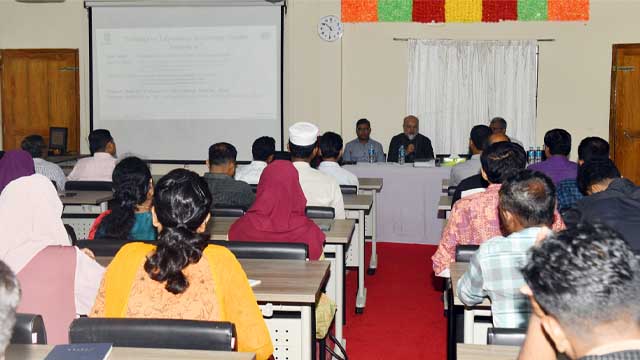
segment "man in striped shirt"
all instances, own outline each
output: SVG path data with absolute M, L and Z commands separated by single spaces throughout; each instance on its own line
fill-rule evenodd
M 551 179 L 542 173 L 529 170 L 522 170 L 505 179 L 499 191 L 499 215 L 502 228 L 508 236 L 496 236 L 483 243 L 471 260 L 467 271 L 458 282 L 457 289 L 459 299 L 466 305 L 472 306 L 481 303 L 486 297 L 490 298 L 494 326 L 501 328 L 525 328 L 531 311 L 528 297 L 519 291 L 525 283 L 519 270 L 525 265 L 529 248 L 534 245 L 537 235 L 543 226 L 549 227 L 553 224 L 556 201 L 555 188 Z
M 46 146 L 43 137 L 39 135 L 29 135 L 21 143 L 21 148 L 29 153 L 32 157 L 34 162 L 35 172 L 48 178 L 54 182 L 58 191 L 64 191 L 66 180 L 63 170 L 58 165 L 45 160 L 43 158 L 46 151 Z

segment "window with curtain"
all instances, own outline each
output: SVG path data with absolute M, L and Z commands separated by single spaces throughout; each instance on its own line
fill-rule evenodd
M 407 105 L 407 113 L 416 115 L 420 120 L 420 132 L 431 139 L 435 153 L 465 154 L 468 150 L 469 133 L 472 127 L 478 124 L 488 124 L 493 117 L 502 117 L 508 122 L 507 135 L 522 142 L 525 147 L 534 146 L 535 136 L 537 79 L 537 44 L 536 40 L 512 41 L 469 41 L 447 40 L 409 40 L 409 59 Z

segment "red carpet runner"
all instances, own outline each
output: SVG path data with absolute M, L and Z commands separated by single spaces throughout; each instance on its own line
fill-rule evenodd
M 433 279 L 430 258 L 437 246 L 387 243 L 378 243 L 378 269 L 375 275 L 366 275 L 367 301 L 364 313 L 360 315 L 355 315 L 355 294 L 357 290 L 357 272 L 352 270 L 347 276 L 347 324 L 344 330 L 349 358 L 353 360 L 370 359 L 429 359 L 442 360 L 446 358 L 446 319 L 443 315 L 443 307 L 439 281 Z M 369 264 L 370 244 L 366 246 L 366 264 Z M 434 288 L 436 282 L 438 287 Z

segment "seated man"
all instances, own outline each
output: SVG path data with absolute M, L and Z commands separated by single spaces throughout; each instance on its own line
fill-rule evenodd
M 4 359 L 5 351 L 10 342 L 12 335 L 14 326 L 16 319 L 16 309 L 20 301 L 21 293 L 19 284 L 17 278 L 9 267 L 4 262 L 0 261 L 0 359 Z
M 525 263 L 528 249 L 534 245 L 537 236 L 543 226 L 549 227 L 553 223 L 556 204 L 555 188 L 551 180 L 542 173 L 528 170 L 522 170 L 504 181 L 499 192 L 499 214 L 501 224 L 506 236 L 496 236 L 483 243 L 471 259 L 468 270 L 458 281 L 457 290 L 459 299 L 467 306 L 477 305 L 487 297 L 491 300 L 491 307 L 494 327 L 503 328 L 525 328 L 530 314 L 529 302 L 526 296 L 520 292 L 520 288 L 525 284 L 520 272 L 521 265 Z
M 434 271 L 438 276 L 449 277 L 449 264 L 455 260 L 455 252 L 457 245 L 479 245 L 491 238 L 502 235 L 498 213 L 499 193 L 502 181 L 512 172 L 523 169 L 526 164 L 526 154 L 523 148 L 515 143 L 505 142 L 498 142 L 488 147 L 482 154 L 481 159 L 482 167 L 481 171 L 482 175 L 490 184 L 486 191 L 465 197 L 455 203 L 447 223 L 443 230 L 438 248 L 432 258 Z M 564 223 L 556 211 L 554 219 L 553 228 L 558 230 L 564 228 Z
M 66 179 L 64 172 L 58 165 L 43 159 L 46 153 L 46 146 L 43 137 L 39 135 L 29 135 L 21 143 L 21 148 L 26 151 L 32 156 L 36 173 L 41 174 L 53 181 L 56 185 L 58 191 L 64 191 L 65 187 Z
M 578 149 L 578 167 L 582 166 L 587 161 L 602 159 L 603 160 L 609 158 L 609 143 L 600 137 L 587 137 L 580 142 Z M 578 200 L 582 199 L 583 195 L 578 188 L 576 178 L 561 180 L 557 185 L 558 209 L 561 213 L 573 207 Z
M 601 222 L 621 233 L 635 251 L 640 251 L 640 240 L 638 236 L 640 232 L 640 188 L 628 179 L 622 178 L 614 163 L 609 159 L 585 162 L 580 168 L 578 174 L 578 184 L 581 191 L 588 195 L 577 202 L 574 209 L 568 210 L 567 213 L 574 213 L 570 215 L 565 215 L 568 221 L 567 225 L 575 225 L 575 221 L 588 222 Z
M 322 162 L 318 165 L 318 170 L 333 177 L 337 181 L 339 185 L 350 185 L 359 186 L 359 184 L 357 176 L 347 170 L 341 168 L 338 162 L 343 154 L 343 145 L 342 138 L 338 134 L 331 132 L 326 132 L 320 139 L 320 154 L 322 157 Z
M 397 135 L 392 138 L 389 147 L 389 152 L 387 156 L 388 162 L 398 162 L 399 152 L 400 146 L 404 146 L 405 152 L 405 162 L 413 162 L 417 159 L 423 159 L 430 160 L 435 158 L 430 139 L 419 133 L 419 120 L 416 116 L 410 115 L 403 119 L 403 133 Z
M 385 162 L 385 158 L 384 151 L 380 143 L 370 138 L 371 129 L 369 120 L 363 118 L 357 121 L 356 128 L 357 139 L 352 140 L 346 144 L 343 157 L 344 161 L 353 162 L 369 162 L 369 150 L 371 146 L 373 146 L 374 154 L 374 162 Z
M 486 189 L 490 184 L 483 178 L 481 172 L 472 176 L 468 177 L 464 179 L 456 186 L 456 190 L 453 195 L 452 200 L 452 206 L 461 198 L 463 193 L 470 190 L 479 189 Z M 489 136 L 485 145 L 488 146 L 498 142 L 510 142 L 510 139 L 506 135 L 499 133 L 494 133 Z
M 67 180 L 72 181 L 101 181 L 112 182 L 112 173 L 117 161 L 116 157 L 116 145 L 109 131 L 104 129 L 96 129 L 90 133 L 88 138 L 92 157 L 79 159 L 70 174 L 68 175 Z
M 248 165 L 238 167 L 236 171 L 235 178 L 236 180 L 243 181 L 249 184 L 258 184 L 262 172 L 267 165 L 274 159 L 275 149 L 275 138 L 264 136 L 255 140 L 252 146 L 252 151 L 253 161 Z
M 528 166 L 529 169 L 542 172 L 551 178 L 556 185 L 561 181 L 567 179 L 575 179 L 577 174 L 577 164 L 568 159 L 571 148 L 571 136 L 565 129 L 552 129 L 545 134 L 544 141 L 544 150 L 547 160 Z
M 307 201 L 307 206 L 321 206 L 334 208 L 336 219 L 345 219 L 344 203 L 341 191 L 338 183 L 334 178 L 310 167 L 310 162 L 317 156 L 318 152 L 317 140 L 319 131 L 317 127 L 311 123 L 299 122 L 292 125 L 289 129 L 289 138 L 288 149 L 291 154 L 291 159 L 295 168 L 297 169 L 299 177 L 299 181 Z
M 205 164 L 209 167 L 209 172 L 204 174 L 204 179 L 207 183 L 213 199 L 212 208 L 230 206 L 239 206 L 248 209 L 253 203 L 255 199 L 255 195 L 249 185 L 242 181 L 235 180 L 233 177 L 235 173 L 237 152 L 234 146 L 228 143 L 222 142 L 214 144 L 209 147 L 209 157 Z
M 475 125 L 471 131 L 469 141 L 469 151 L 472 156 L 467 160 L 454 166 L 451 170 L 449 181 L 449 186 L 457 186 L 464 179 L 480 173 L 480 156 L 487 143 L 488 139 L 492 133 L 490 128 L 485 125 Z
M 521 146 L 524 146 L 522 142 L 519 140 L 511 136 L 506 135 L 507 127 L 507 123 L 505 119 L 501 117 L 495 117 L 490 121 L 490 125 L 489 126 L 494 134 L 499 134 L 507 136 L 510 140 L 512 142 L 517 144 Z
M 575 227 L 546 238 L 539 246 L 532 248 L 529 259 L 522 272 L 527 285 L 522 291 L 530 295 L 533 315 L 526 340 L 519 359 L 556 359 L 555 349 L 571 359 L 589 360 L 640 359 L 640 270 L 640 259 L 618 233 L 601 224 L 580 223 Z M 547 340 L 548 338 L 556 346 L 554 350 Z

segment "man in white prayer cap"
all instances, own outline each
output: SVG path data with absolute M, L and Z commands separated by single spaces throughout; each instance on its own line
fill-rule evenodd
M 317 127 L 313 124 L 305 122 L 299 122 L 292 125 L 289 129 L 289 138 L 288 149 L 291 154 L 291 159 L 299 174 L 299 182 L 307 200 L 307 206 L 322 206 L 335 208 L 335 219 L 344 219 L 345 215 L 344 204 L 342 195 L 339 185 L 335 179 L 315 169 L 311 168 L 310 163 L 318 152 L 318 146 L 317 142 L 319 131 Z

